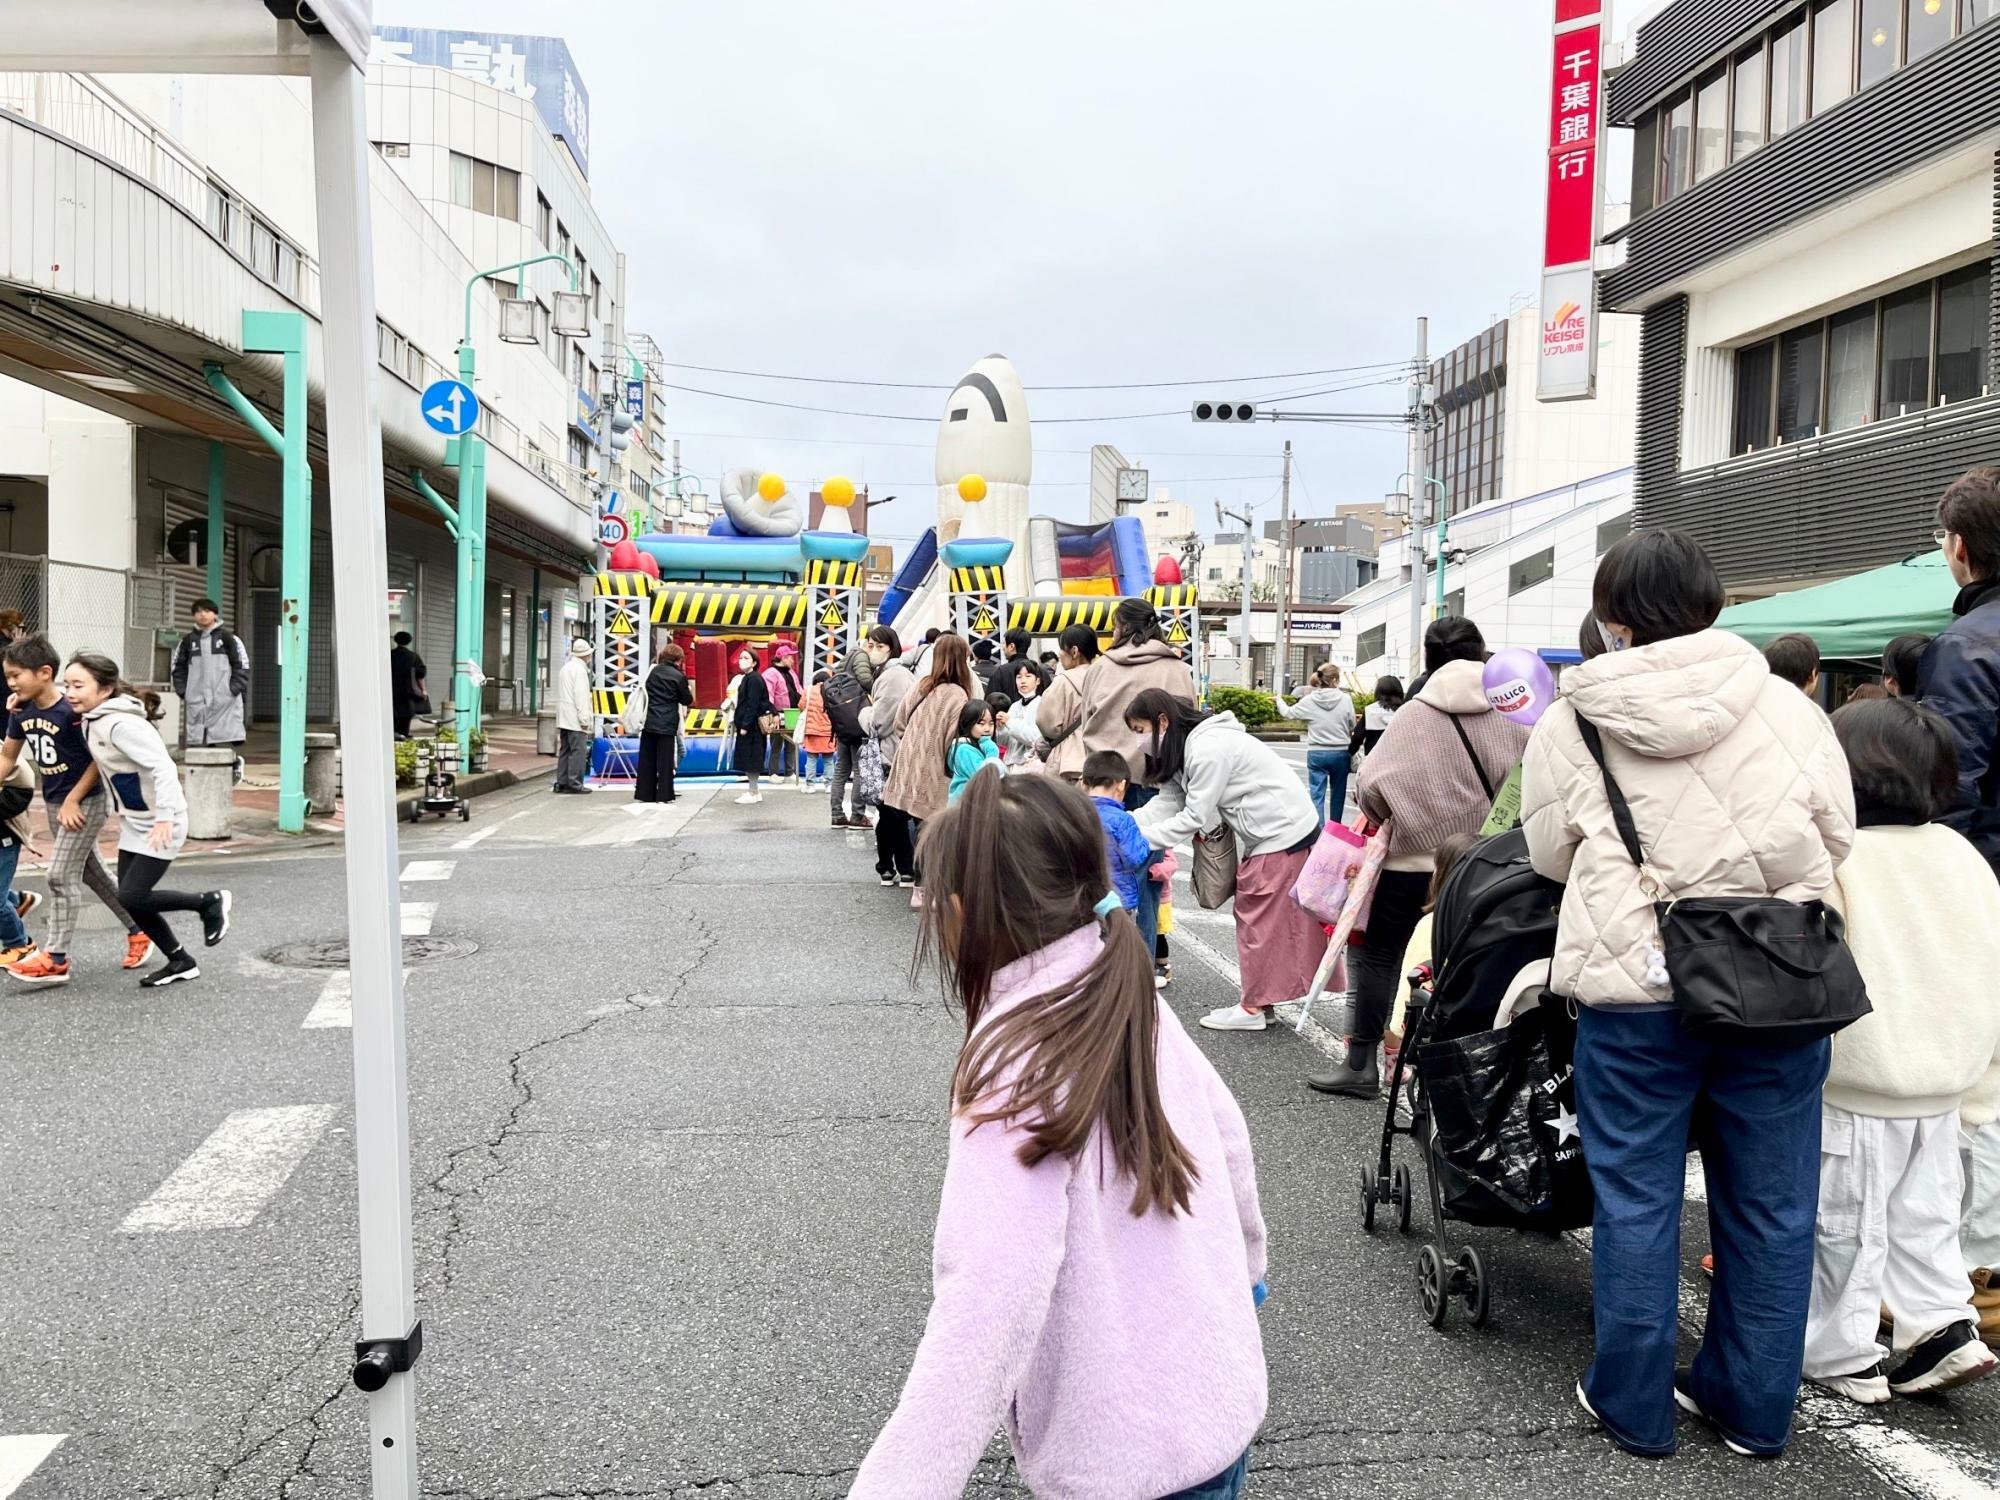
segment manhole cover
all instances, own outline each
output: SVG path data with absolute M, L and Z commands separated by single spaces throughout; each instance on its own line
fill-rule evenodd
M 350 962 L 350 944 L 344 939 L 289 944 L 267 951 L 263 956 L 267 962 L 280 966 L 313 969 L 346 969 Z M 402 940 L 403 966 L 408 968 L 442 960 L 464 957 L 478 951 L 478 944 L 469 940 L 430 936 L 405 936 Z

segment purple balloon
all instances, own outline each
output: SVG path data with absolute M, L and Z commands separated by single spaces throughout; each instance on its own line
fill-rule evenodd
M 1549 666 L 1534 652 L 1521 648 L 1506 648 L 1495 653 L 1484 666 L 1483 681 L 1485 693 L 1492 708 L 1512 721 L 1530 726 L 1536 723 L 1556 697 L 1554 678 Z

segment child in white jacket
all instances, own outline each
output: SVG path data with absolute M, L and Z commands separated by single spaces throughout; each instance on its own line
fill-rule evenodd
M 1803 1373 L 1816 1384 L 1863 1404 L 1960 1385 L 1991 1372 L 1996 1360 L 1977 1335 L 1959 1243 L 1961 1205 L 1960 1104 L 2000 1056 L 2000 893 L 1982 856 L 1957 832 L 1930 820 L 1950 799 L 1958 777 L 1952 737 L 1942 718 L 1905 698 L 1852 703 L 1833 717 L 1855 788 L 1858 833 L 1828 899 L 1846 918 L 1848 942 L 1866 983 L 1873 1013 L 1835 1036 L 1823 1107 L 1819 1204 Z M 1875 1332 L 1884 1306 L 1893 1320 L 1893 1353 L 1885 1365 Z

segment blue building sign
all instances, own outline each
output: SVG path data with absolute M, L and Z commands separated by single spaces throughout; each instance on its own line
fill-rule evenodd
M 589 130 L 589 100 L 565 41 L 555 37 L 389 26 L 376 26 L 370 61 L 438 67 L 486 83 L 533 102 L 547 129 L 565 142 L 583 175 L 588 178 Z

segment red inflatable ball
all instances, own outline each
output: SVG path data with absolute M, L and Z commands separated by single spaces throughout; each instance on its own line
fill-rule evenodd
M 656 580 L 660 579 L 661 575 L 659 565 L 655 557 L 651 554 L 642 552 L 638 557 L 636 566 L 637 570 Z
M 1181 567 L 1178 561 L 1170 556 L 1162 556 L 1156 565 L 1153 576 L 1153 581 L 1156 586 L 1164 586 L 1179 585 L 1184 581 Z
M 609 551 L 608 570 L 612 572 L 640 571 L 642 553 L 629 538 L 618 543 Z

